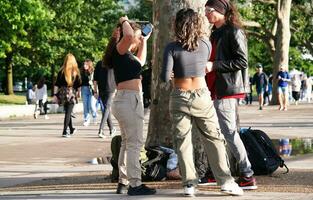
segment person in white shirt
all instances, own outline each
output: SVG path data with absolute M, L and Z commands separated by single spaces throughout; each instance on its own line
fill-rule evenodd
M 43 108 L 45 119 L 49 119 L 49 117 L 47 115 L 47 85 L 45 83 L 45 78 L 43 77 L 41 77 L 38 82 L 37 84 L 37 88 L 35 93 L 36 95 L 36 104 L 34 114 L 34 118 L 37 119 L 39 114 L 40 114 L 40 112 Z

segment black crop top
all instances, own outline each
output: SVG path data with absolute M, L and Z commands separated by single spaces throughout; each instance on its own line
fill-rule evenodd
M 188 51 L 182 47 L 182 44 L 178 42 L 172 42 L 167 45 L 164 52 L 161 76 L 160 78 L 164 81 L 167 82 L 170 80 L 172 72 L 174 72 L 174 78 L 200 77 L 205 77 L 205 69 L 211 53 L 211 44 L 209 40 L 200 39 L 198 48 L 194 51 Z
M 112 58 L 114 69 L 114 73 L 116 84 L 117 84 L 124 81 L 135 79 L 140 79 L 141 70 L 141 66 L 140 62 L 136 59 L 132 53 L 128 51 L 128 52 L 123 55 L 120 55 L 115 47 Z

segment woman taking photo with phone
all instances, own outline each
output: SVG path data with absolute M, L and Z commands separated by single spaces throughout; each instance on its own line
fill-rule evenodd
M 141 181 L 141 168 L 139 160 L 140 151 L 144 144 L 143 134 L 144 112 L 141 79 L 141 67 L 146 63 L 147 47 L 147 39 L 149 38 L 150 34 L 144 37 L 142 36 L 140 26 L 134 22 L 130 22 L 126 16 L 120 18 L 118 28 L 115 30 L 118 34 L 114 34 L 109 43 L 104 56 L 104 66 L 114 69 L 114 74 L 117 87 L 117 92 L 112 104 L 112 112 L 118 122 L 120 127 L 122 140 L 118 163 L 119 171 L 119 181 L 116 193 L 121 194 L 127 192 L 128 195 L 151 195 L 156 193 L 156 190 L 146 187 Z M 127 189 L 127 185 L 129 184 L 128 192 Z

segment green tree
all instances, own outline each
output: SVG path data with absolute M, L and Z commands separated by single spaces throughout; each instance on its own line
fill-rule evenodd
M 42 75 L 54 77 L 56 72 L 61 64 L 66 53 L 70 52 L 74 54 L 79 61 L 89 58 L 93 60 L 100 59 L 110 36 L 113 28 L 116 24 L 118 18 L 122 15 L 123 11 L 117 1 L 109 0 L 77 0 L 65 1 L 43 0 L 37 0 L 13 1 L 5 0 L 0 2 L 0 18 L 1 22 L 0 31 L 0 64 L 5 66 L 7 75 L 3 76 L 7 79 L 7 94 L 13 94 L 13 65 L 14 67 L 14 78 L 22 80 L 26 76 L 32 78 L 36 81 Z M 53 79 L 49 82 L 54 83 Z
M 248 22 L 245 23 L 247 30 L 249 34 L 256 37 L 262 41 L 267 47 L 270 53 L 273 64 L 272 73 L 274 74 L 273 79 L 273 88 L 278 88 L 275 74 L 279 71 L 280 66 L 288 67 L 289 61 L 289 49 L 291 33 L 290 32 L 290 20 L 291 4 L 292 0 L 279 0 L 275 1 L 267 0 L 248 0 L 246 1 L 240 1 L 249 6 L 242 7 L 242 12 L 246 18 Z M 272 103 L 275 104 L 277 103 L 277 90 L 273 89 L 273 94 Z
M 123 13 L 123 11 L 120 6 L 116 1 L 108 0 L 82 0 L 62 1 L 44 0 L 48 7 L 55 12 L 55 17 L 53 21 L 54 30 L 53 31 L 53 36 L 50 42 L 52 47 L 51 62 L 50 64 L 51 68 L 51 73 L 52 83 L 58 68 L 62 65 L 64 56 L 69 52 L 73 53 L 78 61 L 81 62 L 87 58 L 94 60 L 98 60 L 102 58 L 103 51 L 111 35 L 113 28 L 117 23 L 118 19 Z
M 151 95 L 152 101 L 149 124 L 146 146 L 160 145 L 167 146 L 172 146 L 172 132 L 168 106 L 169 104 L 169 99 L 171 88 L 171 84 L 162 82 L 159 77 L 161 70 L 161 65 L 163 57 L 163 51 L 167 43 L 171 41 L 173 35 L 172 24 L 175 18 L 176 12 L 180 9 L 185 7 L 189 7 L 194 9 L 198 11 L 204 15 L 204 5 L 206 0 L 197 1 L 189 0 L 178 1 L 178 0 L 173 1 L 161 0 L 153 0 L 153 22 L 155 29 L 153 36 L 152 77 L 152 82 Z
M 20 65 L 29 65 L 31 61 L 31 56 L 29 57 L 23 55 L 22 52 L 27 49 L 31 49 L 32 47 L 31 37 L 35 38 L 38 37 L 44 37 L 45 30 L 49 29 L 49 23 L 53 16 L 50 11 L 45 8 L 41 1 L 37 0 L 18 1 L 18 0 L 11 1 L 9 0 L 2 0 L 0 3 L 0 59 L 4 59 L 5 70 L 6 76 L 6 87 L 5 94 L 13 94 L 13 66 Z

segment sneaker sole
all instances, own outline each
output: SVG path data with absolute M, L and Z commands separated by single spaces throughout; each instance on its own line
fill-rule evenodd
M 184 197 L 195 197 L 195 194 L 190 194 L 184 193 L 184 195 L 183 193 Z
M 237 196 L 241 196 L 244 194 L 242 193 L 235 193 L 231 191 L 225 190 L 221 190 L 221 192 L 228 195 Z
M 239 187 L 242 188 L 244 190 L 255 190 L 259 187 L 257 186 L 241 186 L 243 187 Z
M 130 196 L 141 196 L 148 195 L 152 195 L 156 194 L 156 191 L 152 191 L 154 192 L 140 193 L 130 193 L 128 192 L 126 193 Z
M 211 183 L 198 183 L 199 186 L 217 186 L 217 183 L 215 182 Z
M 68 135 L 62 135 L 62 137 L 66 138 L 70 138 L 72 136 Z

